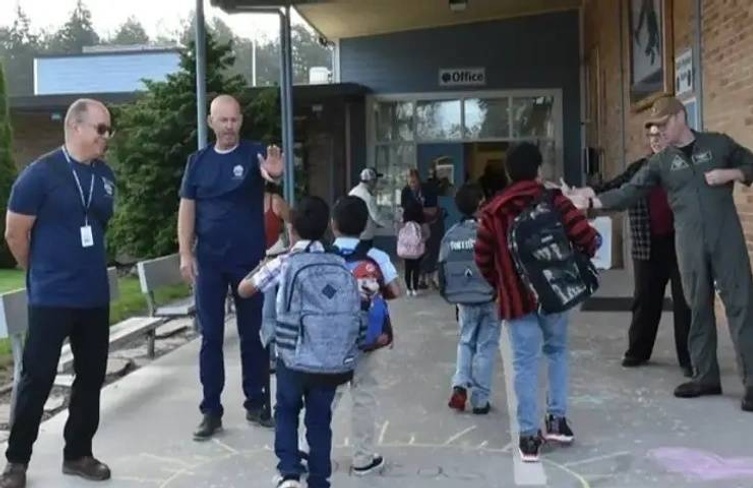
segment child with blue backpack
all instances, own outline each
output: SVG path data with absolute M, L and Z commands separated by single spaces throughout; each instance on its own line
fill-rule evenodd
M 469 390 L 471 391 L 470 402 L 472 413 L 480 415 L 488 414 L 491 408 L 490 400 L 496 358 L 502 329 L 495 307 L 495 292 L 479 272 L 474 260 L 474 248 L 478 226 L 477 214 L 484 199 L 483 189 L 477 184 L 468 183 L 461 187 L 455 195 L 455 203 L 462 216 L 462 220 L 447 231 L 440 244 L 439 265 L 440 293 L 446 301 L 457 306 L 460 332 L 457 350 L 456 369 L 452 382 L 452 392 L 448 406 L 457 411 L 465 411 Z
M 376 452 L 376 426 L 378 383 L 378 359 L 376 351 L 391 345 L 393 341 L 392 328 L 386 301 L 397 298 L 400 293 L 398 272 L 386 253 L 358 239 L 368 222 L 368 208 L 361 198 L 346 195 L 338 201 L 333 208 L 332 229 L 335 236 L 334 247 L 345 259 L 359 284 L 363 308 L 368 318 L 367 332 L 362 348 L 364 353 L 357 365 L 350 386 L 352 402 L 352 425 L 351 432 L 353 444 L 352 474 L 361 476 L 380 470 L 384 465 L 384 458 Z M 344 392 L 340 387 L 335 400 L 335 409 Z
M 277 357 L 276 374 L 277 381 L 275 415 L 275 453 L 278 458 L 278 488 L 301 488 L 300 480 L 305 471 L 298 440 L 299 417 L 305 405 L 304 423 L 310 451 L 307 457 L 308 470 L 307 487 L 312 488 L 330 488 L 332 437 L 331 424 L 333 405 L 338 386 L 350 382 L 362 354 L 360 349 L 366 330 L 359 285 L 343 257 L 326 249 L 322 242 L 329 223 L 329 207 L 320 197 L 304 197 L 292 212 L 292 244 L 290 252 L 263 263 L 241 282 L 237 291 L 242 298 L 279 286 L 274 309 L 274 320 L 265 320 L 265 327 L 272 322 L 274 330 L 264 332 L 274 337 Z

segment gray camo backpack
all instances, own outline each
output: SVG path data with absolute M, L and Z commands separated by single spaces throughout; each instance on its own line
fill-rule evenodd
M 478 223 L 472 219 L 466 219 L 456 224 L 447 231 L 441 242 L 439 260 L 439 269 L 440 293 L 447 302 L 453 304 L 479 304 L 494 301 L 494 290 L 481 275 L 475 263 L 474 256 L 474 249 L 478 227 Z
M 361 298 L 357 282 L 342 257 L 332 252 L 308 252 L 308 248 L 303 252 L 294 253 L 289 256 L 283 269 L 277 296 L 275 341 L 278 355 L 289 369 L 306 373 L 339 375 L 352 372 L 359 357 L 359 346 L 365 332 L 364 314 L 361 310 Z

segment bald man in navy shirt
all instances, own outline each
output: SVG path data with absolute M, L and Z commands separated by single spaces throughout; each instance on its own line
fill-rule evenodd
M 243 120 L 239 103 L 232 96 L 220 95 L 212 101 L 208 121 L 217 141 L 189 156 L 182 183 L 178 227 L 182 274 L 186 280 L 196 285 L 197 311 L 201 329 L 200 376 L 203 389 L 203 399 L 200 405 L 202 420 L 194 435 L 195 440 L 209 439 L 222 428 L 223 407 L 220 400 L 225 380 L 223 350 L 225 304 L 228 288 L 232 289 L 237 311 L 237 326 L 240 339 L 243 390 L 247 421 L 266 427 L 273 427 L 269 397 L 269 355 L 259 336 L 262 314 L 262 296 L 241 300 L 237 293 L 237 287 L 241 280 L 258 265 L 265 255 L 265 240 L 263 196 L 265 181 L 276 182 L 282 175 L 284 167 L 280 151 L 276 146 L 264 148 L 261 144 L 240 140 L 239 134 Z

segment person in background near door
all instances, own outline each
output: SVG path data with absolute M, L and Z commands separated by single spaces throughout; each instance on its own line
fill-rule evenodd
M 63 472 L 94 481 L 102 481 L 111 478 L 110 468 L 92 456 L 92 442 L 100 420 L 100 391 L 105 379 L 108 356 L 110 297 L 105 239 L 105 233 L 114 209 L 115 179 L 111 168 L 102 159 L 112 132 L 110 114 L 103 104 L 95 100 L 79 99 L 70 106 L 64 120 L 65 142 L 63 147 L 43 156 L 25 168 L 13 185 L 7 211 L 5 239 L 19 266 L 27 271 L 28 327 L 14 419 L 11 428 L 6 455 L 8 463 L 0 479 L 1 488 L 23 488 L 26 484 L 26 472 L 46 402 L 54 382 L 63 343 L 68 337 L 74 357 L 75 378 L 70 395 L 69 416 L 64 431 L 65 442 Z
M 203 417 L 194 435 L 194 440 L 206 440 L 222 428 L 223 409 L 221 395 L 225 381 L 223 351 L 226 297 L 229 286 L 233 291 L 240 344 L 243 388 L 247 421 L 270 428 L 273 424 L 269 403 L 269 356 L 260 339 L 263 301 L 261 295 L 244 301 L 237 294 L 238 284 L 265 256 L 264 181 L 274 181 L 282 175 L 284 167 L 280 151 L 275 145 L 266 149 L 260 144 L 239 140 L 242 117 L 239 103 L 230 95 L 221 95 L 212 100 L 208 122 L 216 136 L 216 142 L 189 156 L 181 186 L 178 225 L 181 273 L 188 282 L 196 284 L 197 311 L 201 326 L 200 377 L 203 388 L 203 399 L 199 407 Z
M 634 268 L 634 300 L 632 310 L 633 314 L 629 330 L 629 345 L 622 362 L 625 367 L 643 366 L 651 357 L 662 313 L 666 286 L 670 281 L 673 301 L 675 346 L 678 361 L 686 377 L 693 377 L 688 342 L 691 319 L 691 313 L 683 292 L 675 248 L 674 219 L 664 189 L 658 186 L 652 189 L 646 198 L 641 199 L 628 209 Z M 630 180 L 648 161 L 649 155 L 634 162 L 624 172 L 613 179 L 591 189 L 583 190 L 587 196 L 619 188 Z M 660 152 L 668 145 L 656 124 L 648 127 L 648 143 L 653 154 Z
M 479 179 L 479 183 L 484 193 L 484 198 L 488 201 L 507 186 L 508 186 L 509 180 L 504 167 L 502 161 L 490 161 L 485 167 L 483 175 Z
M 290 209 L 288 204 L 279 193 L 279 186 L 273 183 L 266 182 L 264 194 L 264 217 L 266 244 L 267 251 L 274 247 L 278 247 L 282 248 L 287 247 L 289 238 L 290 214 Z
M 440 182 L 436 175 L 436 168 L 434 165 L 430 171 L 430 176 L 423 186 L 424 202 L 424 212 L 425 222 L 429 227 L 429 237 L 426 243 L 426 252 L 421 261 L 421 275 L 419 288 L 426 289 L 431 285 L 433 288 L 438 289 L 438 281 L 436 276 L 439 251 L 441 244 L 441 240 L 445 232 L 445 225 L 444 220 L 446 213 L 444 209 L 438 205 Z
M 369 219 L 366 228 L 361 236 L 361 240 L 373 246 L 375 231 L 377 227 L 383 228 L 389 226 L 380 217 L 375 194 L 379 178 L 385 176 L 372 168 L 366 168 L 360 172 L 360 183 L 353 188 L 349 193 L 350 196 L 355 196 L 362 199 L 367 205 L 369 212 Z
M 625 184 L 619 188 L 594 196 L 572 195 L 573 202 L 580 208 L 619 210 L 628 208 L 649 194 L 652 187 L 661 186 L 667 191 L 674 216 L 679 267 L 684 291 L 692 310 L 689 344 L 694 375 L 693 380 L 677 386 L 674 393 L 676 397 L 691 398 L 707 395 L 721 395 L 722 389 L 717 354 L 717 327 L 714 306 L 715 287 L 724 305 L 731 336 L 736 352 L 738 366 L 746 391 L 741 404 L 742 410 L 753 412 L 753 277 L 745 238 L 733 196 L 734 183 L 739 182 L 747 186 L 753 185 L 753 153 L 725 134 L 693 131 L 687 124 L 687 113 L 683 103 L 673 97 L 662 97 L 653 104 L 651 117 L 645 126 L 658 125 L 669 146 L 653 157 Z

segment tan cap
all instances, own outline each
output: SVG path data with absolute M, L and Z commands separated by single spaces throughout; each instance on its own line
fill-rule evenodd
M 683 104 L 675 97 L 666 96 L 660 98 L 655 101 L 650 110 L 650 117 L 644 122 L 644 127 L 648 128 L 653 125 L 662 125 L 673 115 L 684 112 L 685 108 Z

